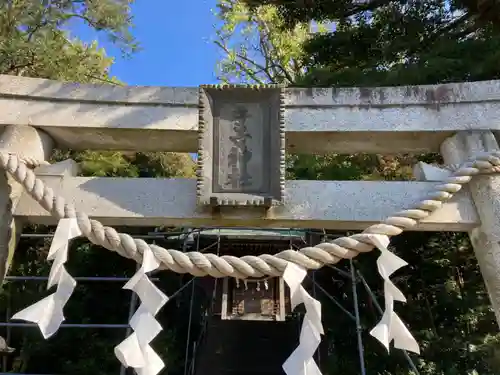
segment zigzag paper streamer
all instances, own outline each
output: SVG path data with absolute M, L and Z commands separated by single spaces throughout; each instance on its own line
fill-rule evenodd
M 114 349 L 115 354 L 124 367 L 133 367 L 138 375 L 157 375 L 164 367 L 164 363 L 150 345 L 150 342 L 161 332 L 162 328 L 155 318 L 155 316 L 168 300 L 167 296 L 153 284 L 146 274 L 158 268 L 160 264 L 153 254 L 149 247 L 146 247 L 143 256 L 143 261 L 141 266 L 134 276 L 129 280 L 123 288 L 131 290 L 136 293 L 141 301 L 141 304 L 133 316 L 130 321 L 130 326 L 135 331 Z
M 406 327 L 402 321 L 394 311 L 394 301 L 407 302 L 403 294 L 394 284 L 390 279 L 390 276 L 399 269 L 407 265 L 405 261 L 388 250 L 389 240 L 388 236 L 383 235 L 373 234 L 370 237 L 374 245 L 381 251 L 381 255 L 377 260 L 377 265 L 379 273 L 384 280 L 385 311 L 380 321 L 370 334 L 382 343 L 389 352 L 390 342 L 394 340 L 394 344 L 395 348 L 407 350 L 419 354 L 420 352 L 418 343 Z
M 290 262 L 287 266 L 283 275 L 284 280 L 290 289 L 291 303 L 293 310 L 299 304 L 304 303 L 306 310 L 301 330 L 299 341 L 299 345 L 282 366 L 287 375 L 321 375 L 321 372 L 314 360 L 314 355 L 321 341 L 321 336 L 324 332 L 321 320 L 321 303 L 309 295 L 305 289 L 301 285 L 303 280 L 307 274 L 306 270 Z
M 65 319 L 63 312 L 64 307 L 72 294 L 76 286 L 76 282 L 65 269 L 64 264 L 68 258 L 68 251 L 69 241 L 82 235 L 75 218 L 60 219 L 53 238 L 47 259 L 54 261 L 51 267 L 47 285 L 47 290 L 57 284 L 57 290 L 52 294 L 19 312 L 11 318 L 36 323 L 45 339 L 51 337 L 59 328 L 61 324 Z

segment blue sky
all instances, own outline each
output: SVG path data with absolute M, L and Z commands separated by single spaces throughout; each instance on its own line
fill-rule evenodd
M 111 73 L 128 85 L 194 86 L 201 84 L 212 84 L 217 82 L 215 72 L 218 55 L 216 47 L 210 40 L 214 34 L 213 26 L 216 21 L 211 11 L 215 6 L 217 0 L 137 0 L 133 7 L 133 12 L 135 28 L 133 33 L 141 46 L 141 50 L 128 59 L 121 58 L 121 53 L 108 42 L 105 37 L 91 32 L 83 24 L 71 28 L 72 34 L 86 41 L 98 40 L 99 44 L 106 49 L 107 53 L 116 59 Z

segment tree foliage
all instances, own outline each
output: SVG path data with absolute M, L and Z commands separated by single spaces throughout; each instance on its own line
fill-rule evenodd
M 279 12 L 284 21 L 289 25 L 293 25 L 297 22 L 307 22 L 313 20 L 323 20 L 342 19 L 351 17 L 361 13 L 373 12 L 381 8 L 394 5 L 392 0 L 374 0 L 362 1 L 340 0 L 244 0 L 246 4 L 255 7 L 268 4 L 277 6 Z M 472 21 L 477 28 L 500 25 L 500 3 L 496 0 L 454 0 L 447 3 L 446 8 L 454 12 L 460 12 L 463 16 L 457 23 L 468 21 Z M 400 4 L 404 3 L 410 6 L 420 6 L 420 2 L 413 2 L 401 1 Z M 434 12 L 437 8 L 427 8 L 429 12 Z
M 219 48 L 222 55 L 219 64 L 219 79 L 228 83 L 290 83 L 302 75 L 304 63 L 301 58 L 304 56 L 303 43 L 308 37 L 308 29 L 299 24 L 287 30 L 275 7 L 271 6 L 264 6 L 256 8 L 251 8 L 239 0 L 223 0 L 217 4 L 216 16 L 221 20 L 221 26 L 216 31 L 216 37 L 214 42 Z
M 292 83 L 319 86 L 349 86 L 418 84 L 489 79 L 499 78 L 498 54 L 499 36 L 495 24 L 472 10 L 465 2 L 436 0 L 414 1 L 312 1 L 304 3 L 296 1 L 261 1 L 247 0 L 253 12 L 267 4 L 275 4 L 275 10 L 283 19 L 285 29 L 313 23 L 319 23 L 329 28 L 329 32 L 320 32 L 308 39 L 303 48 L 310 64 L 306 68 L 305 79 Z M 479 61 L 473 57 L 479 52 L 484 57 Z
M 60 0 L 56 1 L 16 0 L 3 0 L 0 5 L 0 74 L 9 74 L 81 82 L 107 81 L 109 68 L 112 61 L 96 43 L 86 44 L 70 35 L 67 29 L 74 22 L 83 22 L 88 26 L 107 35 L 110 39 L 122 48 L 123 52 L 132 52 L 137 46 L 130 32 L 132 18 L 130 12 L 130 4 L 133 0 Z

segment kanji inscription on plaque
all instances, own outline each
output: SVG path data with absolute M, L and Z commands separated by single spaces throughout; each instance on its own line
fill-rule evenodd
M 279 86 L 200 86 L 199 102 L 198 200 L 201 204 L 237 206 L 239 205 L 268 206 L 281 203 L 283 199 L 284 181 L 284 143 L 283 92 Z

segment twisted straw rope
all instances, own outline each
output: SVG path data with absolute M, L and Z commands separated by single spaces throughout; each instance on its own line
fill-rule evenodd
M 72 203 L 66 203 L 62 197 L 55 197 L 52 189 L 44 184 L 16 155 L 0 152 L 0 166 L 12 175 L 41 206 L 57 218 L 76 218 L 82 234 L 95 244 L 116 252 L 124 257 L 133 259 L 137 262 L 142 262 L 142 255 L 145 249 L 149 247 L 160 262 L 162 269 L 168 269 L 178 273 L 189 273 L 195 276 L 232 277 L 240 279 L 282 275 L 288 263 L 292 262 L 307 269 L 318 269 L 327 264 L 334 264 L 343 259 L 350 259 L 361 253 L 369 252 L 375 247 L 370 238 L 371 234 L 395 236 L 407 229 L 415 226 L 422 220 L 438 209 L 466 184 L 470 182 L 474 175 L 500 172 L 500 151 L 495 151 L 481 156 L 457 169 L 439 185 L 435 186 L 435 191 L 409 209 L 399 212 L 379 223 L 372 225 L 359 234 L 338 238 L 328 243 L 321 243 L 313 247 L 304 247 L 298 251 L 286 250 L 274 255 L 264 254 L 257 256 L 244 256 L 240 258 L 232 256 L 218 256 L 214 254 L 203 254 L 199 252 L 182 252 L 172 249 L 166 249 L 156 245 L 150 245 L 140 239 L 134 239 L 130 235 L 118 232 L 110 227 L 104 226 L 98 221 L 90 219 L 86 214 L 76 211 Z
M 15 154 L 17 153 L 10 153 L 8 152 L 9 155 L 17 156 L 19 159 L 20 163 L 25 164 L 28 168 L 32 169 L 38 167 L 38 166 L 49 165 L 50 163 L 46 161 L 38 159 L 38 158 L 30 156 Z

